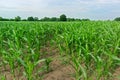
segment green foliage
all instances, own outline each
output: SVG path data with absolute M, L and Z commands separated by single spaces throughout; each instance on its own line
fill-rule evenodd
M 75 18 L 67 18 L 67 21 L 75 21 Z
M 9 19 L 5 18 L 3 18 L 2 21 L 9 21 Z
M 27 21 L 27 19 L 22 19 L 22 21 Z
M 9 21 L 15 21 L 15 19 L 11 19 L 13 18 L 9 19 Z
M 75 18 L 67 18 L 67 21 L 83 21 L 81 19 Z
M 60 18 L 55 17 L 51 17 L 50 19 L 50 17 L 46 17 L 42 18 L 39 20 L 39 18 L 37 17 L 31 17 L 33 16 L 26 18 L 28 19 L 23 19 L 21 20 L 21 17 L 17 16 L 17 17 L 14 18 L 16 19 L 9 19 L 0 17 L 0 21 L 86 21 L 90 21 L 90 19 L 85 19 L 71 18 L 66 18 L 66 15 L 62 14 L 61 16 L 60 14 Z
M 118 17 L 113 20 L 117 21 L 120 21 L 120 17 Z
M 17 18 L 16 16 L 14 20 L 17 21 L 21 21 L 21 17 L 19 16 L 17 16 Z
M 38 17 L 34 17 L 34 21 L 38 21 L 40 19 Z
M 90 19 L 82 19 L 82 21 L 90 21 Z
M 45 17 L 40 20 L 41 21 L 50 21 L 50 18 L 49 17 Z
M 63 15 L 60 15 L 60 21 L 67 21 L 66 15 L 65 14 L 61 14 Z
M 32 17 L 28 17 L 27 20 L 30 21 L 34 21 L 34 18 L 31 16 Z
M 4 20 L 2 19 L 4 18 L 0 17 L 0 21 Z
M 120 63 L 120 59 L 119 55 L 120 49 L 120 33 L 119 35 L 120 28 L 120 24 L 115 22 L 108 21 L 104 22 L 98 21 L 99 22 L 94 22 L 86 21 L 88 22 L 82 21 L 79 23 L 69 23 L 72 25 L 65 26 L 64 27 L 64 31 L 59 35 L 58 36 L 56 41 L 58 41 L 58 45 L 60 49 L 62 55 L 70 57 L 70 61 L 72 62 L 72 66 L 73 66 L 76 72 L 76 80 L 92 80 L 94 79 L 90 79 L 94 76 L 96 80 L 101 80 L 102 76 L 105 80 L 109 78 L 110 78 L 112 73 L 111 71 L 115 69 L 116 66 L 119 66 L 115 63 Z M 65 24 L 67 25 L 67 23 Z M 92 72 L 94 73 L 91 73 Z
M 55 17 L 53 17 L 49 20 L 52 21 L 58 21 L 59 19 Z
M 50 70 L 50 63 L 52 62 L 52 58 L 48 57 L 46 58 L 43 56 L 47 56 L 43 53 L 45 52 L 40 52 L 41 49 L 46 46 L 48 41 L 51 42 L 55 43 L 55 44 L 51 46 L 58 46 L 60 55 L 65 57 L 68 59 L 70 59 L 70 63 L 75 70 L 75 74 L 76 80 L 93 80 L 92 77 L 95 77 L 96 80 L 101 80 L 102 78 L 107 79 L 108 79 L 113 76 L 111 75 L 113 70 L 115 70 L 116 67 L 120 65 L 120 24 L 119 22 L 111 21 L 82 21 L 78 22 L 65 22 L 67 23 L 62 22 L 58 22 L 54 23 L 50 22 L 40 22 L 42 23 L 36 22 L 0 22 L 0 60 L 1 58 L 0 66 L 6 66 L 6 65 L 10 66 L 10 70 L 12 75 L 14 76 L 15 74 L 15 70 L 17 69 L 19 73 L 24 72 L 24 78 L 25 76 L 27 80 L 40 80 L 36 78 L 38 77 L 42 77 L 38 74 L 41 74 L 45 71 L 49 72 Z M 44 64 L 42 68 L 38 66 L 44 63 Z M 4 80 L 4 75 L 2 78 L 0 75 L 0 78 Z M 20 70 L 21 66 L 23 69 L 23 71 Z

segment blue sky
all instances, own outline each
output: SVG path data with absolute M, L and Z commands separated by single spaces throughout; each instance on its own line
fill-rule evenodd
M 66 14 L 67 16 L 67 17 L 84 18 L 89 18 L 95 20 L 104 19 L 102 20 L 113 19 L 116 17 L 120 16 L 120 0 L 0 0 L 0 16 L 8 18 L 12 18 L 19 15 L 20 16 L 23 18 L 25 18 L 29 16 L 36 16 L 40 18 L 47 16 L 48 17 L 54 17 L 52 16 L 58 17 L 62 14 Z

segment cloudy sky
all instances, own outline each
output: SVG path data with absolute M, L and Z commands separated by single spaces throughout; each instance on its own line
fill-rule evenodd
M 116 17 L 120 16 L 120 0 L 0 0 L 0 16 L 8 18 L 12 18 L 19 15 L 20 16 L 23 18 L 25 18 L 29 16 L 36 16 L 40 18 L 44 17 L 45 16 L 49 17 L 56 16 L 54 17 L 59 17 L 60 14 L 66 14 L 67 16 L 67 17 L 84 18 L 88 18 L 97 20 L 100 19 L 105 19 L 103 20 L 110 19 L 114 19 Z

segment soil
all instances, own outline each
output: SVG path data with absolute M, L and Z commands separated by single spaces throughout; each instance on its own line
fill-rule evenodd
M 60 55 L 59 54 L 59 49 L 56 47 L 52 47 L 50 50 L 49 46 L 47 47 L 46 47 L 40 51 L 45 52 L 43 51 L 47 52 L 46 51 L 49 53 L 45 54 L 47 55 L 43 57 L 49 57 L 53 58 L 53 60 L 50 64 L 51 71 L 45 74 L 43 74 L 43 79 L 41 80 L 75 80 L 74 76 L 73 76 L 75 72 L 73 68 L 70 64 L 64 63 L 63 64 L 63 60 L 62 60 Z
M 56 59 L 52 61 L 50 65 L 52 70 L 52 71 L 44 75 L 44 76 L 43 80 L 75 80 L 75 78 L 73 76 L 74 72 L 75 72 L 71 65 L 62 63 L 61 59 L 60 61 L 59 58 L 56 58 Z M 57 56 L 56 55 L 56 57 L 57 57 Z
M 50 67 L 51 71 L 47 72 L 44 72 L 38 75 L 43 76 L 42 80 L 75 80 L 74 74 L 75 76 L 75 71 L 71 65 L 67 63 L 63 63 L 65 62 L 62 60 L 60 55 L 59 54 L 59 49 L 56 47 L 51 47 L 51 49 L 49 45 L 40 50 L 41 53 L 45 53 L 46 51 L 46 55 L 44 55 L 40 58 L 45 58 L 50 57 L 52 58 L 52 62 L 50 63 Z M 15 69 L 15 75 L 13 76 L 10 72 L 10 68 L 7 64 L 5 69 L 5 67 L 0 67 L 0 75 L 5 75 L 6 79 L 7 80 L 13 80 L 13 78 L 16 78 L 16 80 L 27 80 L 23 75 L 24 68 L 22 66 L 19 73 L 18 69 Z M 113 74 L 113 77 L 115 77 L 111 80 L 120 80 L 120 67 L 118 68 L 117 68 Z M 41 67 L 42 65 L 43 64 L 39 64 L 38 67 Z M 37 68 L 36 69 L 37 71 Z
M 63 62 L 60 57 L 58 48 L 54 47 L 50 48 L 49 44 L 48 46 L 47 46 L 40 50 L 41 53 L 45 53 L 46 54 L 39 58 L 48 58 L 48 57 L 52 58 L 52 62 L 50 63 L 50 67 L 51 71 L 49 72 L 43 72 L 41 75 L 41 73 L 38 75 L 43 76 L 42 80 L 75 80 L 74 76 L 73 76 L 75 71 L 74 70 L 71 65 L 63 63 Z M 10 66 L 6 65 L 5 67 L 1 66 L 3 67 L 0 67 L 0 77 L 2 74 L 2 76 L 4 75 L 6 79 L 7 80 L 14 80 L 14 78 L 17 80 L 27 80 L 23 75 L 24 68 L 22 67 L 21 67 L 19 72 L 17 68 L 15 70 L 15 75 L 12 75 L 11 71 L 10 73 Z M 37 70 L 38 67 L 39 69 L 42 65 L 43 64 L 39 64 L 36 68 L 35 70 Z
M 116 80 L 120 80 L 120 67 L 118 67 L 115 71 L 113 75 L 113 79 Z
M 60 61 L 57 55 L 56 55 L 54 60 L 52 61 L 50 65 L 51 71 L 47 73 L 43 73 L 42 76 L 43 74 L 43 79 L 41 80 L 74 80 L 76 79 L 72 76 L 74 73 L 74 69 L 71 67 L 73 66 L 71 66 L 67 64 L 67 65 L 62 63 L 62 61 Z M 4 67 L 2 70 L 0 70 L 1 73 L 2 71 L 2 74 L 4 74 L 6 78 L 6 80 L 13 80 L 14 76 L 10 73 L 10 69 L 9 66 L 6 66 L 7 69 L 5 71 Z M 24 74 L 17 72 L 17 68 L 15 71 L 15 76 L 16 80 L 28 80 L 23 76 L 22 75 Z M 22 67 L 21 70 L 22 71 L 23 71 Z

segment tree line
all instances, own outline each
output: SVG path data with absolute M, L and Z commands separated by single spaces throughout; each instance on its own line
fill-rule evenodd
M 50 17 L 52 18 L 46 17 L 40 19 L 37 17 L 35 17 L 31 16 L 26 19 L 21 19 L 21 17 L 20 16 L 16 16 L 16 17 L 12 19 L 4 18 L 0 17 L 0 21 L 90 21 L 90 19 L 85 19 L 71 18 L 67 18 L 65 14 L 62 14 L 62 16 L 61 14 L 59 18 L 55 17 Z M 120 17 L 118 17 L 113 20 L 115 21 L 120 21 Z
M 0 17 L 0 21 L 90 21 L 90 19 L 83 19 L 71 18 L 67 18 L 65 14 L 61 14 L 63 15 L 60 15 L 59 19 L 58 17 L 50 17 L 52 18 L 48 17 L 45 17 L 40 19 L 37 17 L 35 17 L 31 16 L 26 19 L 21 19 L 21 17 L 20 16 L 16 16 L 16 17 L 12 19 L 4 18 Z
M 120 21 L 120 17 L 117 17 L 113 20 L 117 21 Z

